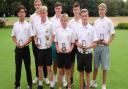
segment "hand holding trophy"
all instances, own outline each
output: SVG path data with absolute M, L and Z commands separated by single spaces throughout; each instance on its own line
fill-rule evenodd
M 19 40 L 19 45 L 18 46 L 19 48 L 23 48 L 24 46 L 23 40 Z
M 62 52 L 65 53 L 66 51 L 66 44 L 64 43 L 62 43 Z
M 41 38 L 37 38 L 37 41 L 36 44 L 38 48 L 41 44 Z
M 99 41 L 101 42 L 99 42 L 101 45 L 104 40 L 104 34 L 100 34 L 100 38 Z
M 82 43 L 83 53 L 86 53 L 86 41 L 84 40 L 82 40 Z
M 45 33 L 46 31 L 45 36 L 46 42 L 46 46 L 48 46 L 48 44 L 50 37 L 48 30 L 48 28 L 46 28 L 46 29 Z

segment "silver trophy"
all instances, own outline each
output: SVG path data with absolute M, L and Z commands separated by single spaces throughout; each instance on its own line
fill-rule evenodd
M 85 46 L 86 48 L 86 41 L 84 40 L 82 40 L 82 43 L 83 53 L 86 53 Z
M 19 46 L 22 46 L 23 44 L 23 40 L 19 40 Z
M 45 37 L 46 41 L 46 45 L 47 47 L 50 37 L 48 31 L 46 31 Z
M 100 34 L 100 41 L 103 41 L 104 39 L 104 34 Z
M 64 53 L 66 50 L 66 44 L 64 43 L 62 43 L 62 52 Z
M 37 38 L 37 44 L 40 45 L 41 43 L 41 39 L 39 38 Z

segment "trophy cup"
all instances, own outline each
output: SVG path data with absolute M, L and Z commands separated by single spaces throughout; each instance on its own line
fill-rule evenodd
M 64 43 L 62 43 L 62 52 L 64 53 L 66 50 L 66 44 Z
M 46 32 L 45 36 L 46 42 L 46 47 L 48 44 L 48 42 L 50 38 L 48 31 L 47 29 Z
M 41 43 L 41 39 L 39 38 L 37 38 L 37 44 L 40 45 Z
M 23 40 L 19 40 L 19 46 L 22 46 L 23 44 Z
M 86 48 L 86 41 L 84 40 L 82 40 L 82 43 L 83 53 L 86 53 L 85 46 Z
M 100 34 L 100 41 L 103 41 L 104 39 L 104 34 Z

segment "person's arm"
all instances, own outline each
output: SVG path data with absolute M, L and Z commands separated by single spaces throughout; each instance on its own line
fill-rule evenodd
M 112 43 L 112 42 L 115 37 L 115 31 L 114 26 L 111 20 L 110 21 L 109 23 L 108 23 L 110 35 L 110 39 L 109 37 L 108 41 L 103 41 L 103 44 L 108 45 L 111 43 Z
M 85 48 L 86 50 L 91 48 L 95 48 L 97 44 L 97 41 L 94 42 L 89 46 Z
M 77 39 L 75 42 L 75 45 L 76 43 L 77 47 L 82 48 L 82 44 L 79 43 Z
M 113 39 L 115 38 L 115 34 L 112 34 L 110 38 L 109 37 L 108 41 L 103 40 L 105 41 L 101 42 L 106 45 L 110 45 L 108 44 L 112 43 Z
M 31 42 L 32 38 L 33 37 L 29 37 L 27 41 L 23 44 L 24 45 L 20 47 L 22 48 L 26 46 Z
M 16 46 L 19 47 L 19 41 L 18 43 L 15 36 L 12 36 L 12 39 Z
M 55 42 L 55 46 L 56 46 L 57 53 L 62 53 L 62 50 L 59 48 L 58 43 L 59 42 Z

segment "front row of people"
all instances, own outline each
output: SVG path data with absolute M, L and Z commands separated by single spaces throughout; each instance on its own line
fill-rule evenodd
M 30 43 L 33 38 L 38 49 L 37 55 L 38 65 L 39 80 L 37 89 L 43 89 L 42 78 L 42 73 L 43 71 L 42 66 L 47 66 L 48 75 L 50 82 L 50 89 L 54 89 L 55 82 L 53 72 L 51 67 L 52 65 L 52 53 L 51 48 L 52 42 L 55 42 L 55 44 L 57 52 L 57 56 L 58 76 L 58 81 L 57 79 L 58 85 L 58 89 L 62 89 L 62 77 L 64 73 L 63 72 L 65 71 L 67 78 L 67 89 L 71 89 L 71 55 L 70 55 L 74 47 L 74 45 L 76 45 L 78 50 L 77 55 L 77 70 L 78 70 L 80 74 L 80 78 L 79 82 L 80 86 L 80 89 L 84 89 L 85 86 L 87 88 L 85 89 L 90 89 L 90 74 L 92 71 L 92 63 L 93 55 L 92 57 L 93 48 L 96 47 L 98 41 L 98 46 L 100 44 L 104 45 L 102 43 L 104 36 L 99 39 L 93 26 L 89 24 L 88 20 L 89 16 L 89 13 L 87 9 L 83 9 L 80 11 L 80 15 L 82 22 L 82 23 L 79 27 L 78 32 L 74 33 L 73 29 L 69 28 L 69 27 L 68 23 L 69 19 L 67 14 L 62 14 L 60 20 L 61 25 L 56 31 L 55 36 L 53 36 L 53 32 L 51 29 L 51 25 L 47 18 L 48 13 L 47 11 L 47 7 L 45 6 L 40 7 L 39 12 L 39 14 L 41 18 L 41 22 L 37 23 L 36 28 L 33 30 L 31 26 L 25 19 L 26 14 L 26 10 L 24 6 L 20 6 L 18 9 L 18 13 L 19 21 L 14 24 L 12 32 L 12 35 L 11 35 L 16 46 L 15 53 L 16 72 L 16 76 L 15 89 L 20 89 L 20 81 L 21 73 L 22 59 L 23 59 L 25 66 L 27 77 L 28 85 L 28 89 L 32 89 L 32 76 L 30 66 L 30 53 L 28 44 Z M 84 71 L 86 74 L 86 81 L 84 81 Z M 86 83 L 84 87 L 84 82 Z M 110 32 L 113 34 L 115 33 Z

